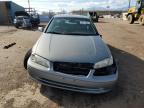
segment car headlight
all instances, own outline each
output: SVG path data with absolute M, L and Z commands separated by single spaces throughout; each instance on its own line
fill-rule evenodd
M 44 58 L 37 55 L 32 54 L 30 58 L 31 58 L 31 61 L 38 64 L 43 66 L 47 68 L 50 68 L 50 62 Z
M 99 62 L 95 63 L 94 68 L 96 69 L 101 68 L 112 65 L 113 63 L 113 57 L 112 56 L 109 58 L 107 58 Z

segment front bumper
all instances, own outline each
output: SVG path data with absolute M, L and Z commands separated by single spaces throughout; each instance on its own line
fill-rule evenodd
M 68 90 L 79 92 L 90 93 L 103 93 L 111 91 L 112 89 L 115 85 L 117 81 L 118 77 L 118 71 L 114 74 L 113 75 L 101 76 L 93 76 L 94 71 L 92 69 L 90 72 L 87 76 L 71 75 L 65 74 L 58 72 L 53 71 L 53 69 L 48 69 L 33 62 L 29 59 L 28 62 L 28 71 L 31 77 L 35 80 L 42 84 L 57 88 Z

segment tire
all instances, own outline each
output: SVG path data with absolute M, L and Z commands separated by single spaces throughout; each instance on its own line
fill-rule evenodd
M 129 24 L 133 24 L 134 22 L 134 18 L 132 14 L 129 14 L 128 17 Z
M 18 29 L 20 27 L 17 25 L 14 26 Z
M 24 58 L 24 63 L 23 61 L 24 67 L 27 71 L 27 64 L 28 60 L 31 55 L 32 51 L 32 49 L 29 49 Z
M 139 19 L 139 24 L 144 25 L 144 15 L 141 15 Z

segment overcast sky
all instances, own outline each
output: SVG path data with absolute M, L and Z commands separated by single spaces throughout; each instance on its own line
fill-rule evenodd
M 85 9 L 96 9 L 107 8 L 109 6 L 110 8 L 108 9 L 114 9 L 121 8 L 126 7 L 124 8 L 128 7 L 128 0 L 30 0 L 31 7 L 36 8 L 39 12 L 44 11 L 50 11 L 48 10 L 57 11 L 65 10 L 68 11 L 82 9 L 82 8 Z M 11 0 L 14 2 L 24 7 L 28 7 L 28 0 Z M 4 0 L 0 0 L 1 1 L 6 1 Z M 136 0 L 131 0 L 134 1 Z

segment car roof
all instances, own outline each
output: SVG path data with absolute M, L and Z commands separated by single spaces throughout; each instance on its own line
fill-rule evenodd
M 57 14 L 59 15 L 55 15 L 54 18 L 79 18 L 90 19 L 90 17 L 82 15 L 69 14 Z

